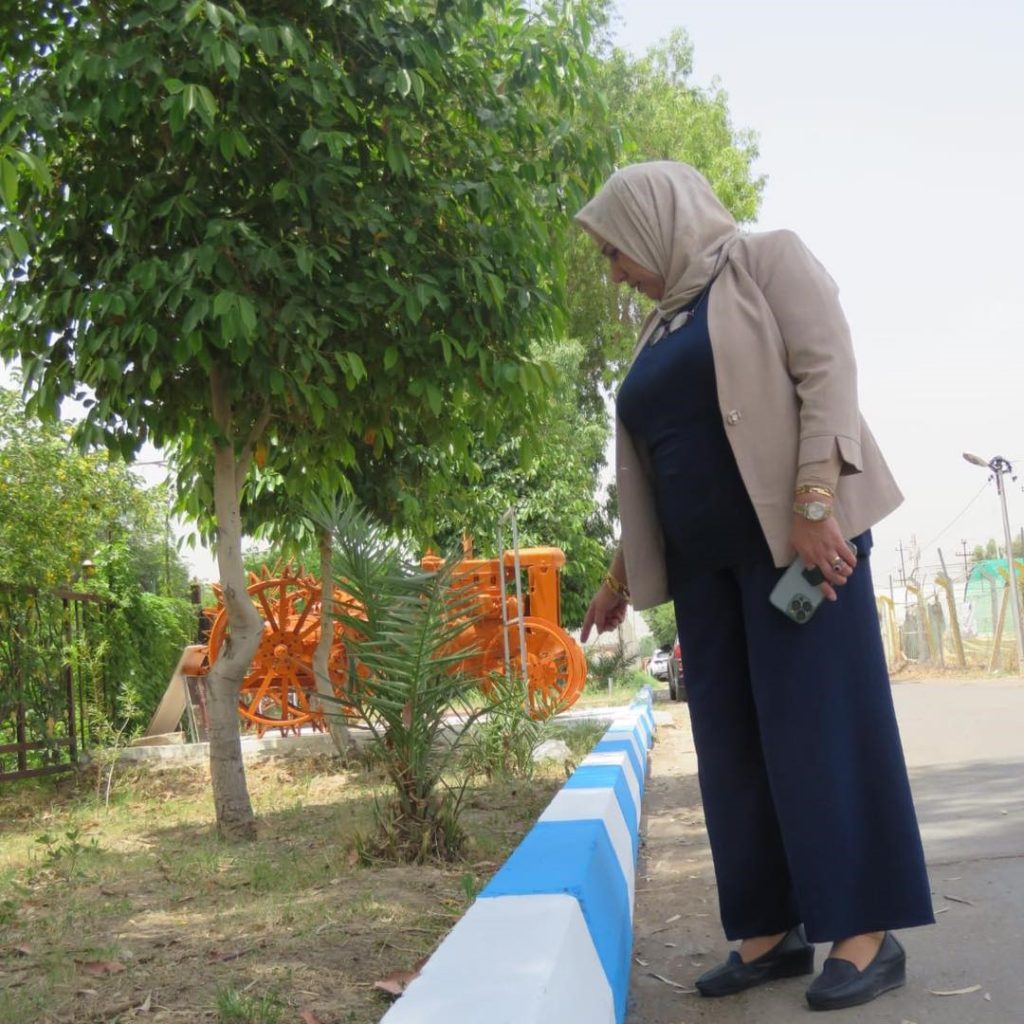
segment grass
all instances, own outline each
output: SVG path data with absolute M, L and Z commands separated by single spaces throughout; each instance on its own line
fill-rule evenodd
M 284 1008 L 275 994 L 270 993 L 259 996 L 249 995 L 234 988 L 228 988 L 218 992 L 216 999 L 216 1008 L 219 1024 L 278 1024 Z
M 247 776 L 259 821 L 259 840 L 248 845 L 222 843 L 211 830 L 212 804 L 206 767 L 169 770 L 118 769 L 108 806 L 99 795 L 92 774 L 0 787 L 0 1021 L 22 1024 L 112 1024 L 134 1020 L 223 1024 L 286 1024 L 307 1010 L 326 1024 L 377 1023 L 387 1004 L 372 982 L 429 954 L 525 833 L 566 776 L 564 765 L 546 765 L 529 781 L 479 779 L 468 791 L 464 819 L 470 837 L 463 862 L 448 865 L 358 867 L 356 835 L 371 828 L 372 801 L 387 788 L 379 772 L 322 757 L 250 763 Z M 606 726 L 584 723 L 552 726 L 580 760 Z
M 637 697 L 643 686 L 651 686 L 655 691 L 667 685 L 642 671 L 633 670 L 614 678 L 610 690 L 606 683 L 590 680 L 574 707 L 601 707 L 628 704 Z

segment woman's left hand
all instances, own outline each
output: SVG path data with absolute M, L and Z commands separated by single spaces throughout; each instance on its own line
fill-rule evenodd
M 842 535 L 839 525 L 833 517 L 815 523 L 794 513 L 790 542 L 806 567 L 817 567 L 825 577 L 821 589 L 826 599 L 834 601 L 838 598 L 834 587 L 844 585 L 856 566 L 856 554 Z

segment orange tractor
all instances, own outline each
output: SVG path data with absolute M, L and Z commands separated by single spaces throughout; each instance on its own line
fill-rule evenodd
M 458 639 L 457 649 L 467 652 L 459 668 L 478 679 L 485 694 L 493 690 L 493 674 L 511 675 L 524 681 L 526 707 L 533 718 L 545 718 L 574 704 L 586 681 L 586 663 L 580 646 L 561 628 L 560 571 L 566 560 L 561 549 L 544 547 L 505 552 L 502 569 L 498 559 L 463 558 L 455 573 L 456 584 L 469 584 L 475 613 Z M 287 566 L 275 573 L 250 574 L 248 591 L 264 621 L 264 632 L 242 686 L 238 711 L 247 725 L 261 735 L 273 727 L 288 735 L 307 725 L 322 731 L 324 717 L 317 706 L 313 656 L 321 635 L 322 587 L 313 576 Z M 344 702 L 349 682 L 345 626 L 335 620 L 327 671 L 335 694 Z M 213 617 L 206 652 L 206 665 L 215 662 L 225 642 L 227 627 L 226 610 L 220 604 L 208 613 Z M 352 607 L 352 600 L 341 588 L 334 588 L 335 607 Z M 426 571 L 436 570 L 442 563 L 436 555 L 426 555 L 421 562 Z M 516 578 L 516 562 L 527 578 L 525 590 Z M 516 596 L 508 594 L 509 585 L 516 584 Z

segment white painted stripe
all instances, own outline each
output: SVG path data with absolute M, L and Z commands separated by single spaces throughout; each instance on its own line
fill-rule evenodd
M 646 773 L 648 754 L 648 745 L 646 739 L 641 729 L 638 725 L 627 730 L 622 728 L 611 730 L 606 734 L 606 738 L 622 738 L 629 737 L 638 753 Z
M 614 752 L 591 754 L 584 758 L 579 766 L 616 766 L 621 767 L 636 809 L 637 821 L 641 818 L 641 787 L 636 777 L 636 773 L 628 754 L 622 750 Z
M 563 895 L 497 897 L 477 900 L 445 939 L 404 994 L 385 1015 L 380 1024 L 567 1024 L 616 1024 L 611 990 L 575 897 Z
M 635 874 L 632 841 L 620 807 L 612 789 L 563 789 L 555 797 L 540 817 L 538 821 L 601 820 L 604 824 L 627 885 L 630 909 L 634 905 Z
M 612 728 L 622 728 L 631 730 L 638 729 L 642 731 L 643 727 L 641 724 L 643 713 L 641 709 L 628 712 L 615 719 L 612 724 Z M 646 743 L 646 735 L 644 739 Z
M 643 799 L 643 777 L 637 777 L 637 767 L 626 751 L 594 751 L 593 754 L 589 754 L 579 764 L 584 765 L 622 765 L 626 772 L 627 780 L 630 784 L 630 789 L 637 801 L 637 815 L 639 819 L 640 807 L 639 801 Z
M 640 761 L 646 770 L 647 756 L 647 749 L 646 744 L 639 739 L 636 730 L 612 727 L 602 736 L 602 740 L 614 740 L 619 741 L 626 740 L 630 741 Z

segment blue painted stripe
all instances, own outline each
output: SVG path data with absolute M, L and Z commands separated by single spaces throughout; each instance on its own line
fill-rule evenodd
M 620 807 L 631 841 L 634 863 L 638 852 L 638 812 L 625 775 L 625 770 L 622 766 L 608 765 L 580 765 L 570 777 L 563 788 L 569 789 L 578 788 L 582 789 L 611 788 Z
M 538 822 L 482 891 L 479 898 L 491 898 L 499 896 L 568 893 L 577 899 L 612 992 L 617 1022 L 624 1021 L 632 945 L 631 911 L 626 883 L 603 822 L 598 820 Z
M 606 735 L 604 739 L 600 740 L 593 749 L 592 753 L 614 753 L 625 752 L 635 770 L 641 795 L 644 789 L 645 773 L 644 767 L 640 762 L 635 746 L 630 740 L 610 738 Z
M 638 715 L 638 724 L 646 739 L 646 745 L 651 746 L 653 742 L 653 724 L 649 713 Z
M 629 729 L 621 727 L 612 727 L 605 734 L 602 740 L 624 740 L 631 738 L 634 745 L 634 752 L 638 752 L 645 772 L 646 772 L 647 754 L 649 748 L 642 730 L 638 727 Z

